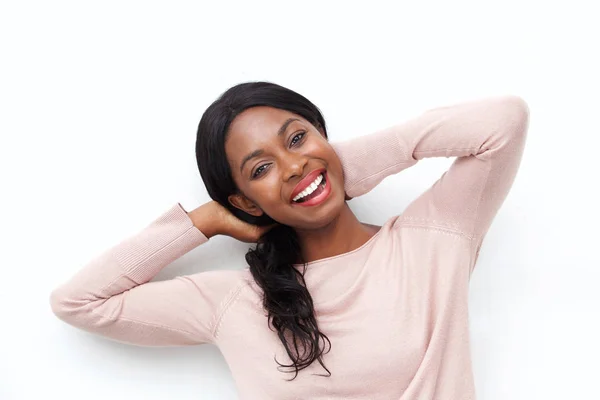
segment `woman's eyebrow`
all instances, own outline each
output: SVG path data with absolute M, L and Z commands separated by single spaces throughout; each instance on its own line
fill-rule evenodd
M 245 156 L 243 160 L 242 161 L 240 168 L 240 173 L 242 173 L 245 163 L 251 159 L 259 156 L 264 152 L 263 149 L 258 149 Z M 280 136 L 285 133 L 285 132 L 290 124 L 295 121 L 301 121 L 297 118 L 288 118 L 282 125 L 279 129 L 276 136 Z

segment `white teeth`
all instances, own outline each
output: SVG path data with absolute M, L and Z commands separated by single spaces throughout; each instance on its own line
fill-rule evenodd
M 316 190 L 318 186 L 321 182 L 323 178 L 323 174 L 320 174 L 315 180 L 314 182 L 307 187 L 304 191 L 300 192 L 297 196 L 293 198 L 293 201 L 296 201 L 310 194 L 315 190 Z

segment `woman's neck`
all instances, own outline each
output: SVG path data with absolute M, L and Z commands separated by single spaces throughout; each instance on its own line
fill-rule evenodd
M 342 254 L 349 252 L 361 246 L 366 242 L 377 232 L 380 227 L 361 223 L 357 218 L 349 207 L 346 202 L 339 216 L 328 225 L 322 229 L 310 231 L 297 231 L 300 245 L 303 250 L 304 261 L 309 262 Z

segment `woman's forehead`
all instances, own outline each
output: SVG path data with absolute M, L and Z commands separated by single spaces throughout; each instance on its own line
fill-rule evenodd
M 289 111 L 265 106 L 257 106 L 245 110 L 234 119 L 230 126 L 230 133 L 256 133 L 276 135 L 280 127 L 288 118 L 293 117 L 303 120 L 301 117 Z

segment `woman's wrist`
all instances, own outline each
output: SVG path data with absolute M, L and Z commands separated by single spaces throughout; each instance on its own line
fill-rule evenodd
M 199 230 L 208 238 L 212 237 L 220 233 L 218 227 L 218 220 L 214 201 L 210 201 L 187 213 L 195 227 Z

